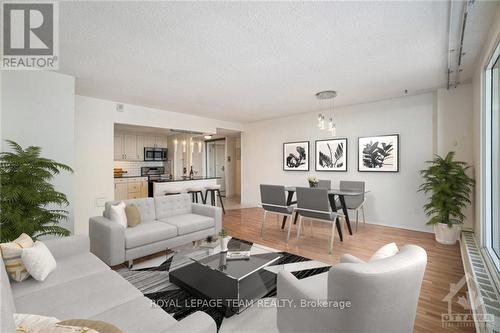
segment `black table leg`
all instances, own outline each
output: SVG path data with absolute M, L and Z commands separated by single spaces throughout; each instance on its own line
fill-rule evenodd
M 337 217 L 335 221 L 336 226 L 339 236 L 340 240 L 343 241 L 343 235 L 341 226 L 340 221 L 341 220 Z M 333 194 L 329 194 L 329 200 L 332 211 L 336 212 L 337 210 L 336 204 L 335 201 L 335 195 Z
M 339 235 L 340 241 L 344 241 L 343 240 L 342 228 L 341 227 L 339 218 L 337 217 L 335 221 L 336 227 Z
M 288 191 L 287 201 L 286 204 L 287 206 L 291 205 L 292 199 L 293 199 L 294 191 Z M 285 217 L 284 215 L 282 224 L 281 229 L 284 229 L 286 223 L 287 217 L 286 215 Z
M 345 202 L 345 198 L 343 195 L 339 195 L 339 197 L 341 204 L 346 223 L 348 227 L 349 233 L 351 235 L 353 235 L 349 217 L 347 207 Z

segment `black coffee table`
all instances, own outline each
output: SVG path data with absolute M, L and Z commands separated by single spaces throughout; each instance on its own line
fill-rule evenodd
M 264 296 L 270 291 L 276 287 L 276 274 L 265 270 L 265 267 L 274 263 L 283 256 L 266 248 L 253 245 L 250 258 L 246 260 L 226 260 L 226 253 L 220 253 L 220 246 L 212 248 L 205 248 L 198 246 L 176 250 L 178 256 L 184 256 L 192 262 L 169 272 L 169 278 L 171 282 L 204 300 L 210 300 L 209 305 L 220 307 L 226 317 L 239 313 L 252 304 L 252 302 Z M 245 250 L 246 243 L 233 239 L 229 244 L 230 250 Z

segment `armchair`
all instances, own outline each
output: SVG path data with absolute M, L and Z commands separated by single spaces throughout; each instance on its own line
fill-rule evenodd
M 277 308 L 277 325 L 280 333 L 299 332 L 334 332 L 371 333 L 378 332 L 391 333 L 412 332 L 421 285 L 427 260 L 426 252 L 420 246 L 406 245 L 396 254 L 387 258 L 365 262 L 351 255 L 343 256 L 341 262 L 328 272 L 298 281 L 290 272 L 280 272 L 278 276 L 277 289 L 277 298 L 286 306 Z

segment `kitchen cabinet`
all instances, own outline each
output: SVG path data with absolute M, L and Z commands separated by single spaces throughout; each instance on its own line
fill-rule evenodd
M 126 200 L 128 197 L 128 187 L 127 180 L 125 179 L 115 179 L 114 188 L 115 196 L 114 194 L 114 199 L 117 200 Z
M 167 139 L 166 135 L 165 137 L 158 136 L 155 138 L 155 142 L 156 146 L 154 147 L 163 148 L 167 148 Z
M 138 160 L 137 147 L 137 135 L 125 134 L 123 137 L 124 155 L 124 159 L 127 160 Z
M 114 160 L 124 161 L 122 160 L 131 161 L 144 161 L 144 147 L 155 148 L 167 148 L 167 136 L 163 136 L 139 135 L 127 133 L 118 133 L 120 132 L 114 134 Z
M 114 182 L 115 192 L 115 200 L 123 200 L 140 198 L 144 198 L 148 197 L 148 186 L 147 177 L 132 177 L 130 178 L 115 178 Z
M 137 138 L 136 142 L 137 152 L 137 160 L 142 161 L 144 160 L 144 136 L 138 135 Z
M 124 152 L 123 147 L 124 149 L 123 138 L 123 134 L 119 133 L 116 133 L 114 136 L 114 160 L 123 160 L 124 158 Z
M 145 136 L 144 139 L 144 147 L 155 147 L 156 143 L 156 137 L 154 136 Z

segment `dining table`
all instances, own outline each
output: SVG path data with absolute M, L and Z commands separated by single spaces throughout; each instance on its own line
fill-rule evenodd
M 349 234 L 352 235 L 352 228 L 350 222 L 348 211 L 345 200 L 345 196 L 356 196 L 365 194 L 371 192 L 368 190 L 363 191 L 352 189 L 329 189 L 328 192 L 329 201 L 332 212 L 337 212 L 341 208 L 348 228 Z M 293 205 L 298 202 L 293 200 L 296 190 L 296 186 L 286 186 L 285 189 L 287 193 L 287 206 Z M 338 216 L 335 221 L 340 240 L 343 241 L 342 229 L 340 223 Z M 282 224 L 282 229 L 284 229 L 287 220 L 287 216 L 284 216 Z M 340 203 L 340 207 L 338 207 L 336 202 L 335 197 L 338 197 Z M 297 222 L 298 214 L 295 215 L 294 225 Z

